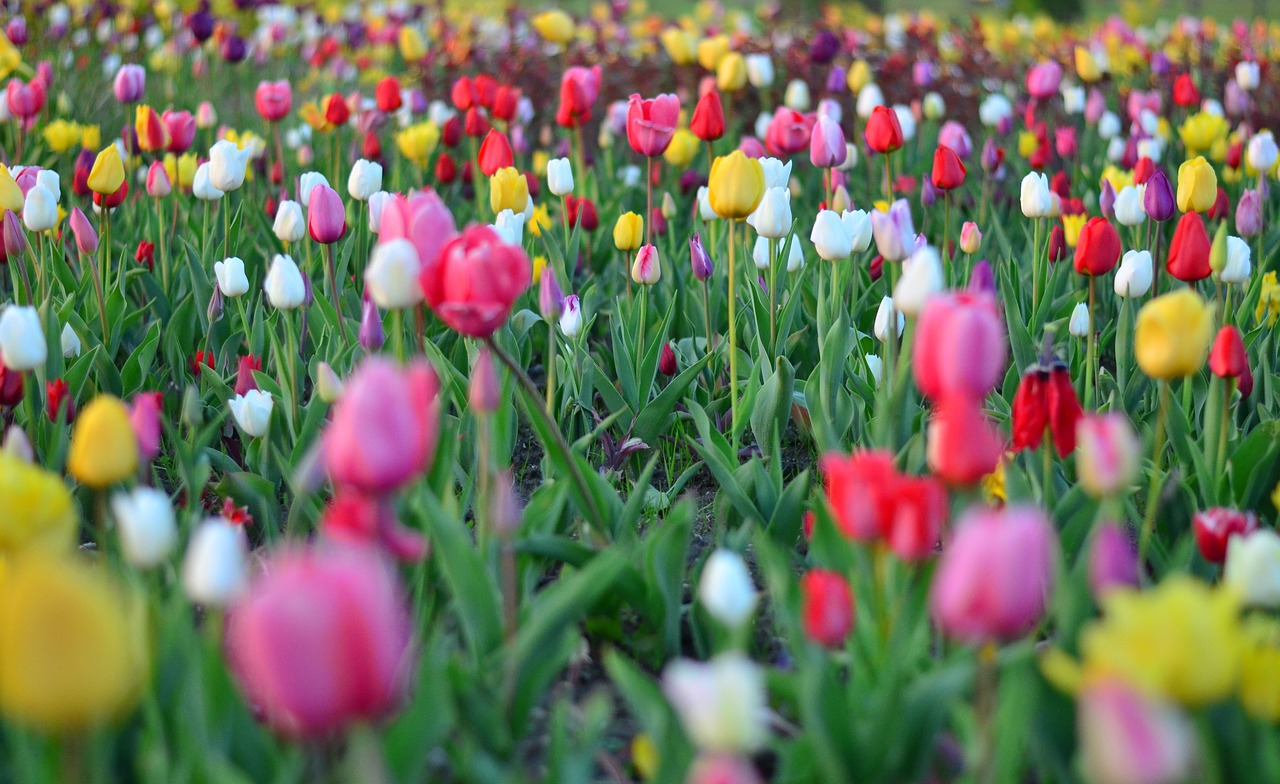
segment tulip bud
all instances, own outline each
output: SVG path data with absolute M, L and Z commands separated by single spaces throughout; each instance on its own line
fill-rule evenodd
M 78 357 L 81 352 L 81 340 L 75 331 L 71 328 L 70 324 L 64 324 L 60 337 L 60 345 L 64 358 L 69 358 Z
M 709 279 L 713 271 L 712 262 L 703 245 L 699 233 L 695 232 L 690 238 L 689 243 L 692 273 L 695 279 L 701 281 Z
M 361 322 L 358 331 L 358 340 L 360 345 L 366 352 L 373 353 L 378 351 L 385 342 L 385 334 L 380 313 L 376 304 L 371 298 L 367 298 L 363 301 Z
M 1088 569 L 1089 586 L 1095 601 L 1100 602 L 1114 588 L 1137 588 L 1139 581 L 1137 551 L 1133 544 L 1119 526 L 1103 523 L 1097 527 L 1089 552 Z
M 967 221 L 963 224 L 960 236 L 960 247 L 963 252 L 971 255 L 977 253 L 981 246 L 982 234 L 977 225 L 971 221 Z
M 1070 316 L 1068 328 L 1071 335 L 1078 338 L 1084 338 L 1088 336 L 1090 331 L 1090 319 L 1089 310 L 1086 304 L 1082 302 L 1076 305 Z
M 675 375 L 678 371 L 678 364 L 676 356 L 670 342 L 665 342 L 660 353 L 658 368 L 661 373 L 666 376 L 670 376 Z
M 269 393 L 259 389 L 252 389 L 228 401 L 228 405 L 237 424 L 249 437 L 260 437 L 266 435 L 274 405 L 273 399 Z
M 853 628 L 855 613 L 852 591 L 846 578 L 837 572 L 819 569 L 813 569 L 806 573 L 800 581 L 803 627 L 807 637 L 818 644 L 831 648 L 840 648 Z
M 1228 538 L 1226 563 L 1223 575 L 1223 583 L 1235 590 L 1247 606 L 1269 608 L 1280 606 L 1280 535 L 1268 528 L 1262 528 L 1247 536 Z
M 1145 250 L 1130 250 L 1125 253 L 1117 270 L 1114 282 L 1114 289 L 1116 294 L 1125 298 L 1135 298 L 1142 297 L 1151 288 L 1153 277 L 1153 264 L 1151 253 Z
M 539 296 L 539 312 L 543 319 L 549 322 L 557 321 L 562 313 L 564 295 L 559 285 L 553 270 L 544 270 L 540 281 Z
M 223 296 L 234 299 L 248 292 L 249 284 L 243 260 L 237 257 L 231 257 L 215 263 L 214 268 L 217 288 Z
M 383 172 L 381 164 L 361 158 L 355 162 L 348 179 L 348 194 L 357 201 L 366 201 L 374 194 L 380 191 L 382 187 Z
M 1144 192 L 1143 201 L 1146 214 L 1152 219 L 1158 222 L 1164 222 L 1172 218 L 1175 213 L 1176 203 L 1173 189 L 1167 176 L 1162 169 L 1157 169 L 1148 180 Z
M 306 224 L 301 205 L 297 202 L 290 200 L 282 200 L 277 208 L 273 226 L 273 232 L 277 238 L 284 243 L 298 242 L 306 236 Z
M 0 361 L 8 370 L 20 372 L 33 370 L 45 363 L 48 347 L 38 312 L 34 307 L 9 304 L 0 309 Z
M 341 379 L 328 363 L 322 361 L 317 364 L 314 376 L 316 394 L 323 403 L 332 404 L 341 397 L 344 385 Z
M 658 252 L 655 246 L 649 244 L 640 248 L 631 267 L 631 276 L 633 281 L 641 285 L 652 285 L 657 283 L 661 276 L 661 267 L 659 261 Z
M 98 236 L 93 226 L 79 207 L 74 207 L 71 212 L 69 219 L 69 223 L 76 241 L 77 249 L 81 255 L 92 255 L 98 250 Z
M 402 237 L 379 242 L 375 247 L 365 274 L 366 293 L 370 299 L 380 307 L 390 310 L 402 310 L 414 307 L 423 302 L 423 292 L 418 279 L 421 267 L 418 253 L 413 243 Z
M 571 340 L 577 337 L 582 327 L 583 318 L 578 295 L 571 294 L 564 297 L 562 311 L 559 323 L 560 329 L 563 335 Z
M 564 197 L 574 191 L 574 179 L 572 166 L 568 158 L 557 158 L 548 162 L 547 169 L 548 186 L 553 195 Z
M 301 272 L 291 257 L 283 254 L 276 254 L 264 280 L 264 290 L 271 305 L 279 310 L 291 310 L 303 305 L 306 294 L 304 281 Z
M 192 602 L 214 607 L 226 607 L 240 596 L 247 584 L 246 567 L 246 543 L 242 530 L 223 518 L 210 518 L 200 524 L 192 535 L 184 559 L 182 573 L 184 591 Z
M 119 534 L 122 553 L 128 562 L 138 568 L 149 568 L 160 564 L 167 559 L 177 545 L 177 532 L 172 505 L 167 494 L 154 488 L 141 486 L 128 493 L 117 493 L 112 496 L 110 506 Z
M 740 555 L 732 551 L 721 549 L 713 552 L 704 565 L 698 587 L 699 600 L 708 613 L 723 625 L 731 629 L 738 629 L 748 622 L 758 605 L 759 596 L 752 581 L 745 562 Z
M 1077 470 L 1080 483 L 1087 493 L 1096 498 L 1114 497 L 1126 491 L 1136 481 L 1140 467 L 1140 444 L 1127 418 L 1120 414 L 1087 415 L 1080 418 L 1076 426 Z

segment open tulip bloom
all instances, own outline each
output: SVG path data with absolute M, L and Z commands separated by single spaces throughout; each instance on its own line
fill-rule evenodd
M 1276 279 L 1280 27 L 1184 16 L 1166 23 L 981 19 L 981 27 L 889 13 L 867 30 L 834 13 L 819 25 L 736 6 L 711 16 L 618 2 L 589 13 L 548 6 L 507 18 L 486 7 L 416 13 L 378 2 L 333 15 L 272 4 L 190 4 L 150 16 L 90 3 L 18 3 L 0 34 L 0 781 L 773 782 L 1159 784 L 1280 781 L 1280 434 L 1280 280 Z

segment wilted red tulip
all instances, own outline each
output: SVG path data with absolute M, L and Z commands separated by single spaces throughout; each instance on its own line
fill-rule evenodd
M 966 176 L 966 167 L 956 152 L 952 149 L 944 145 L 939 145 L 934 154 L 932 174 L 931 178 L 934 187 L 945 191 L 954 189 L 963 184 Z
M 395 572 L 374 552 L 364 548 L 311 546 L 304 548 L 292 547 L 275 553 L 243 598 L 228 613 L 225 648 L 232 672 L 248 702 L 260 709 L 266 722 L 278 731 L 295 738 L 328 738 L 354 722 L 378 720 L 394 711 L 406 694 L 415 670 L 411 618 Z
M 1119 260 L 1122 252 L 1122 245 L 1120 237 L 1114 225 L 1104 218 L 1095 216 L 1089 220 L 1081 230 L 1075 251 L 1074 264 L 1076 273 L 1088 276 L 1099 276 L 1111 271 Z
M 427 303 L 448 326 L 466 335 L 486 339 L 507 320 L 512 304 L 530 286 L 532 270 L 524 249 L 507 244 L 491 227 L 478 225 L 469 227 L 446 244 L 435 259 L 422 259 L 421 283 Z
M 1201 554 L 1208 563 L 1221 564 L 1225 561 L 1229 539 L 1235 536 L 1246 537 L 1258 529 L 1258 518 L 1253 512 L 1220 507 L 1216 507 L 1198 512 L 1193 516 L 1193 529 L 1196 541 Z
M 1192 283 L 1209 277 L 1212 272 L 1210 264 L 1210 255 L 1211 245 L 1201 216 L 1194 212 L 1186 212 L 1179 220 L 1170 245 L 1166 263 L 1166 270 L 1177 279 L 1185 282 Z
M 894 152 L 902 147 L 904 142 L 903 133 L 897 114 L 892 108 L 884 106 L 876 106 L 868 119 L 864 132 L 865 139 L 869 148 L 881 154 Z
M 800 578 L 803 629 L 807 637 L 822 646 L 836 648 L 842 646 L 852 630 L 855 619 L 855 610 L 852 591 L 846 578 L 837 572 L 821 569 L 811 569 Z
M 725 119 L 720 95 L 717 90 L 710 90 L 702 95 L 695 107 L 690 124 L 690 131 L 702 141 L 713 141 L 723 137 L 725 130 Z

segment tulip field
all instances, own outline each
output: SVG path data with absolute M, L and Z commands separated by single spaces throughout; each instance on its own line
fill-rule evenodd
M 1042 17 L 874 15 L 838 4 L 803 18 L 767 5 L 599 3 L 558 10 L 515 3 L 18 2 L 0 19 L 0 784 L 322 782 L 773 784 L 1248 784 L 1280 781 L 1280 340 L 1280 147 L 1280 23 L 1115 17 L 1067 26 Z

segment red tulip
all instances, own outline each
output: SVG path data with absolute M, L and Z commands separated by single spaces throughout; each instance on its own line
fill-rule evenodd
M 126 178 L 115 192 L 105 196 L 99 193 L 93 193 L 92 201 L 101 208 L 112 209 L 120 205 L 128 195 L 129 187 L 128 179 Z
M 674 375 L 678 370 L 677 358 L 676 357 L 670 343 L 666 341 L 663 345 L 659 360 L 658 369 L 663 375 L 670 376 Z
M 1068 246 L 1066 242 L 1064 229 L 1061 223 L 1055 222 L 1051 231 L 1048 255 L 1048 259 L 1051 263 L 1055 263 L 1067 257 Z
M 444 123 L 441 133 L 441 142 L 448 148 L 455 147 L 460 141 L 464 133 L 463 119 L 455 115 Z
M 972 485 L 996 469 L 1003 451 L 1003 443 L 991 422 L 984 413 L 977 399 L 956 395 L 944 399 L 938 403 L 928 427 L 927 436 L 927 462 L 934 474 L 947 483 L 955 485 Z
M 259 389 L 253 373 L 262 370 L 262 358 L 249 354 L 240 358 L 238 368 L 235 387 L 235 395 L 243 395 L 252 389 Z
M 327 122 L 334 127 L 340 127 L 346 124 L 350 117 L 351 111 L 346 99 L 340 93 L 334 93 L 326 98 L 323 103 L 324 115 Z
M 382 145 L 377 133 L 373 131 L 368 131 L 363 138 L 361 148 L 361 154 L 363 158 L 372 161 L 380 160 L 382 155 Z
M 902 129 L 896 113 L 893 109 L 885 106 L 876 106 L 867 121 L 864 134 L 868 147 L 874 151 L 883 154 L 892 152 L 901 148 L 904 142 Z
M 963 184 L 966 174 L 966 167 L 956 152 L 951 148 L 945 145 L 939 145 L 934 154 L 932 174 L 932 182 L 935 188 L 946 191 L 956 188 Z
M 520 96 L 520 91 L 508 85 L 502 85 L 497 88 L 493 101 L 492 112 L 494 117 L 508 123 L 515 117 Z
M 493 76 L 486 74 L 479 74 L 472 81 L 476 101 L 481 106 L 491 110 L 494 106 L 498 90 L 498 85 L 497 81 Z
M 962 292 L 937 295 L 928 300 L 920 317 L 913 345 L 914 356 L 911 363 L 916 385 L 925 396 L 936 400 L 955 394 L 980 399 L 993 389 L 1003 376 L 1006 366 L 1006 331 L 997 311 L 994 296 L 978 293 Z
M 505 134 L 495 129 L 490 129 L 479 150 L 478 157 L 480 169 L 488 178 L 501 169 L 514 166 L 514 155 L 509 140 Z
M 141 129 L 135 127 L 138 149 L 147 152 L 165 151 L 169 143 L 167 129 L 157 112 L 147 106 L 141 106 L 139 112 L 141 116 Z
M 60 412 L 62 413 L 62 421 L 69 422 L 74 418 L 75 410 L 74 400 L 70 398 L 69 387 L 65 379 L 59 378 L 46 383 L 47 406 L 46 411 L 49 421 L 56 423 Z M 66 404 L 65 411 L 62 405 Z
M 695 108 L 690 124 L 690 131 L 702 141 L 713 141 L 722 137 L 725 132 L 725 119 L 720 95 L 717 90 L 710 90 L 701 96 Z
M 660 155 L 666 150 L 675 132 L 680 112 L 680 100 L 673 94 L 662 94 L 652 99 L 642 99 L 639 94 L 631 94 L 629 101 L 627 119 L 627 135 L 630 145 L 635 152 L 648 157 Z
M 446 152 L 442 152 L 437 159 L 435 169 L 435 177 L 438 183 L 442 185 L 447 185 L 453 182 L 457 178 L 458 174 L 457 166 L 452 157 Z
M 145 240 L 141 240 L 138 245 L 135 252 L 135 260 L 139 263 L 145 266 L 151 271 L 154 267 L 154 256 L 155 248 L 154 243 Z
M 1211 245 L 1201 216 L 1194 212 L 1187 212 L 1179 219 L 1169 250 L 1166 262 L 1166 270 L 1177 279 L 1186 282 L 1195 282 L 1209 277 L 1212 272 L 1210 264 L 1210 255 Z
M 402 105 L 402 97 L 400 83 L 394 76 L 387 76 L 377 83 L 375 90 L 375 101 L 380 111 L 388 114 L 397 111 Z
M 566 197 L 567 216 L 571 227 L 581 226 L 584 231 L 590 232 L 596 230 L 599 225 L 598 213 L 594 204 L 591 200 L 585 197 L 577 197 L 570 195 Z
M 530 286 L 532 272 L 529 261 L 523 249 L 504 243 L 496 232 L 488 226 L 477 225 L 470 227 L 447 243 L 435 259 L 423 260 L 420 280 L 426 300 L 439 317 L 449 326 L 462 334 L 479 338 L 487 338 L 507 320 L 511 307 L 519 296 Z
M 1135 185 L 1145 184 L 1155 172 L 1155 166 L 1153 160 L 1145 156 L 1138 159 L 1133 171 Z
M 879 536 L 891 514 L 893 501 L 890 492 L 896 473 L 892 453 L 876 450 L 864 450 L 846 457 L 832 452 L 822 456 L 819 465 L 825 479 L 825 491 L 837 527 L 847 536 L 856 541 L 871 541 Z
M 1075 252 L 1074 263 L 1076 272 L 1082 275 L 1091 276 L 1103 275 L 1112 270 L 1120 259 L 1122 248 L 1120 236 L 1112 223 L 1104 218 L 1096 216 L 1088 221 L 1081 231 Z
M 1198 547 L 1205 560 L 1214 564 L 1221 564 L 1225 560 L 1229 539 L 1234 536 L 1246 537 L 1258 529 L 1258 518 L 1253 512 L 1218 507 L 1195 513 L 1193 520 L 1193 530 Z
M 1228 219 L 1230 215 L 1231 204 L 1230 199 L 1224 188 L 1219 186 L 1217 190 L 1215 201 L 1207 213 L 1207 217 L 1211 220 L 1220 221 Z
M 568 68 L 562 76 L 560 88 L 560 102 L 556 117 L 556 123 L 566 128 L 580 127 L 590 120 L 593 106 L 597 100 L 600 92 L 602 75 L 601 67 L 597 65 L 590 68 L 576 66 Z
M 1058 363 L 1049 368 L 1037 365 L 1028 370 L 1021 380 L 1012 404 L 1011 422 L 1012 426 L 1012 448 L 1015 452 L 1039 447 L 1047 429 L 1060 459 L 1075 450 L 1077 425 L 1083 414 L 1066 366 Z
M 216 370 L 215 358 L 212 351 L 196 350 L 191 361 L 192 375 L 199 376 L 203 367 L 206 367 L 211 370 Z
M 807 637 L 823 647 L 836 648 L 842 646 L 853 628 L 856 610 L 851 589 L 847 579 L 839 573 L 821 569 L 811 569 L 800 578 L 803 629 Z
M 464 76 L 457 79 L 452 86 L 450 96 L 453 103 L 456 109 L 461 112 L 466 112 L 471 109 L 476 102 L 476 98 L 474 86 L 472 80 L 468 77 Z
M 232 672 L 248 703 L 260 709 L 266 722 L 282 734 L 298 738 L 327 738 L 356 722 L 377 720 L 393 712 L 404 698 L 416 670 L 412 636 L 412 620 L 395 573 L 375 552 L 360 547 L 290 547 L 273 555 L 244 598 L 232 607 L 227 620 L 226 649 Z
M 930 477 L 912 477 L 900 476 L 891 488 L 894 498 L 891 516 L 882 533 L 891 551 L 901 559 L 909 561 L 923 560 L 933 555 L 940 540 L 948 513 L 948 504 L 945 488 L 937 479 Z
M 167 151 L 180 155 L 190 149 L 194 141 L 197 128 L 194 116 L 189 111 L 178 111 L 166 110 L 161 116 L 169 137 Z
M 258 84 L 255 94 L 255 106 L 259 114 L 268 122 L 278 122 L 286 118 L 291 110 L 292 104 L 292 93 L 290 84 L 286 79 L 275 82 L 263 81 Z
M 1212 372 L 1222 378 L 1240 378 L 1248 369 L 1248 356 L 1240 332 L 1236 327 L 1228 325 L 1221 328 L 1213 344 L 1209 357 L 1209 365 Z
M 22 373 L 8 368 L 0 360 L 0 407 L 13 408 L 24 400 L 24 378 Z
M 1194 107 L 1199 105 L 1201 101 L 1201 95 L 1189 73 L 1182 73 L 1175 81 L 1173 92 L 1174 103 L 1181 107 Z
M 488 133 L 491 127 L 489 123 L 477 107 L 473 106 L 466 111 L 463 126 L 464 133 L 469 137 L 478 138 Z

